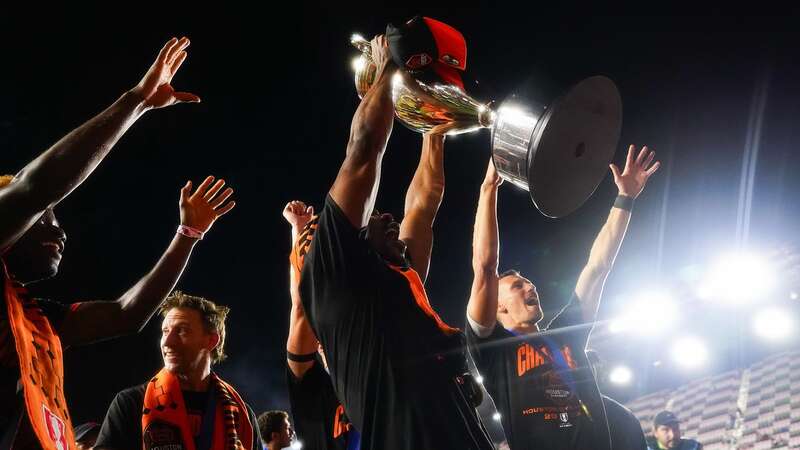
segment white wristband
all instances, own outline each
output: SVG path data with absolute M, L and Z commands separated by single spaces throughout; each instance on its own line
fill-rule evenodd
M 194 228 L 187 226 L 183 225 L 179 225 L 179 226 L 176 232 L 193 239 L 202 240 L 204 235 L 204 232 Z

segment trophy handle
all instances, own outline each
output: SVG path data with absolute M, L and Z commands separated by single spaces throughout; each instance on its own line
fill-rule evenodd
M 365 55 L 370 61 L 372 60 L 371 53 L 371 45 L 369 41 L 368 41 L 362 36 L 358 34 L 353 34 L 350 39 L 350 43 Z
M 489 104 L 483 104 L 470 97 L 459 88 L 452 85 L 437 83 L 430 85 L 416 79 L 404 70 L 400 69 L 392 78 L 392 98 L 395 108 L 395 114 L 402 123 L 412 130 L 424 133 L 439 125 L 455 123 L 447 134 L 458 134 L 470 132 L 482 128 L 493 128 L 495 114 Z M 359 98 L 363 98 L 375 80 L 376 68 L 371 56 L 371 43 L 359 34 L 352 34 L 349 42 L 362 53 L 353 62 L 355 87 Z

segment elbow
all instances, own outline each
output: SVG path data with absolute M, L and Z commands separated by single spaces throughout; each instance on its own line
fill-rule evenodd
M 120 332 L 121 335 L 134 335 L 143 332 L 145 328 L 149 321 L 149 317 L 141 318 L 138 317 L 127 320 L 121 321 Z
M 379 132 L 380 127 L 376 124 L 364 119 L 365 114 L 357 114 L 351 125 L 348 147 L 348 152 L 350 149 L 365 148 L 370 148 L 375 146 L 380 142 L 380 138 L 383 133 Z
M 429 187 L 426 185 L 417 190 L 423 190 L 424 194 L 414 191 L 410 191 L 407 195 L 405 209 L 405 216 L 413 215 L 419 220 L 432 226 L 435 219 L 443 197 L 443 188 L 438 190 L 434 187 Z
M 498 263 L 496 259 L 493 260 L 489 258 L 481 258 L 477 259 L 474 259 L 472 264 L 473 268 L 474 275 L 481 275 L 487 277 L 493 276 L 497 276 L 498 272 Z
M 133 335 L 141 333 L 144 329 L 148 322 L 146 320 L 142 321 L 132 322 L 134 321 L 119 320 L 110 335 L 105 337 L 107 338 L 127 336 Z
M 119 308 L 116 320 L 118 335 L 132 335 L 140 333 L 143 331 L 158 308 L 146 311 L 142 311 L 138 308 L 131 308 L 124 299 L 117 301 Z
M 5 189 L 9 190 L 14 198 L 19 199 L 19 204 L 27 210 L 36 211 L 42 211 L 50 207 L 54 204 L 52 195 L 43 195 L 46 193 L 52 193 L 53 189 L 47 185 L 47 180 L 37 180 L 27 174 L 23 171 L 16 175 L 12 181 Z
M 134 324 L 132 324 L 126 331 L 125 329 L 123 334 L 127 335 L 131 335 L 138 334 L 144 331 L 145 328 L 148 322 L 149 321 L 141 321 L 141 322 Z
M 497 275 L 499 263 L 499 253 L 496 247 L 482 247 L 474 243 L 473 248 L 473 252 L 472 267 L 475 274 L 490 274 Z
M 354 122 L 352 125 L 347 147 L 348 151 L 361 147 L 365 147 L 370 140 L 371 134 L 367 127 L 362 126 L 359 122 Z
M 351 134 L 347 147 L 346 155 L 348 160 L 358 164 L 362 164 L 372 160 L 374 156 L 382 151 L 382 147 L 378 138 L 368 131 L 354 130 Z
M 600 263 L 594 263 L 587 265 L 584 271 L 585 275 L 593 279 L 605 279 L 610 273 L 614 263 L 608 262 L 602 262 Z

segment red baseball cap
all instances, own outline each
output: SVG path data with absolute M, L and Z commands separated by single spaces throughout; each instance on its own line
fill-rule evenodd
M 390 23 L 387 27 L 386 35 L 393 60 L 399 67 L 403 67 L 415 76 L 423 81 L 433 81 L 437 80 L 459 86 L 463 91 L 464 87 L 460 72 L 466 70 L 466 60 L 467 52 L 465 39 L 459 31 L 451 26 L 442 22 L 428 17 L 416 16 L 400 27 L 396 27 Z

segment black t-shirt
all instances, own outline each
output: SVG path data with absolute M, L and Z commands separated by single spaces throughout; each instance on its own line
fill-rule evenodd
M 294 251 L 305 257 L 301 278 L 300 289 L 306 314 L 326 353 L 334 388 L 352 422 L 361 434 L 361 448 L 365 450 L 458 450 L 491 449 L 492 445 L 465 390 L 463 374 L 467 372 L 462 333 L 445 334 L 433 319 L 417 305 L 410 283 L 402 273 L 391 268 L 368 244 L 332 199 L 328 197 L 320 215 L 309 223 L 299 238 Z
M 24 411 L 24 401 L 22 389 L 18 389 L 18 382 L 20 374 L 19 365 L 13 334 L 8 322 L 8 312 L 5 297 L 5 274 L 0 261 L 0 406 L 0 445 L 6 444 L 14 439 L 17 446 L 22 445 L 31 448 L 39 447 L 38 441 L 30 425 L 27 415 Z M 69 311 L 69 306 L 51 300 L 37 299 L 31 304 L 38 307 L 56 333 Z
M 648 447 L 639 421 L 627 407 L 604 395 L 602 397 L 608 422 L 613 450 L 644 450 Z
M 570 301 L 550 323 L 546 329 L 554 331 L 518 336 L 497 324 L 490 335 L 484 338 L 479 337 L 467 322 L 466 331 L 468 346 L 477 368 L 484 380 L 484 385 L 496 404 L 510 447 L 514 450 L 603 450 L 609 447 L 608 429 L 600 395 L 584 351 L 590 330 L 589 326 L 581 325 L 582 317 L 578 299 L 574 294 Z
M 142 413 L 146 384 L 143 384 L 126 389 L 118 393 L 113 400 L 107 412 L 94 447 L 122 450 L 142 450 Z M 199 435 L 200 427 L 207 403 L 207 393 L 182 391 L 189 418 L 190 426 L 195 436 Z M 250 406 L 246 404 L 253 429 L 253 443 L 252 450 L 261 450 L 261 440 L 256 417 Z
M 319 361 L 314 361 L 313 365 L 299 380 L 287 367 L 287 375 L 289 390 L 289 397 L 296 433 L 304 448 L 310 450 L 339 450 L 358 449 L 359 434 L 350 423 L 341 404 L 334 391 L 330 377 Z

